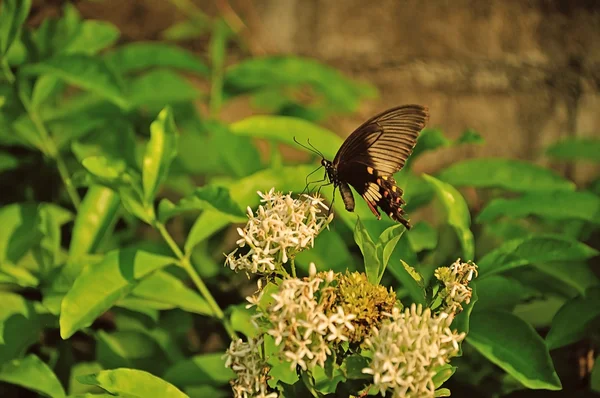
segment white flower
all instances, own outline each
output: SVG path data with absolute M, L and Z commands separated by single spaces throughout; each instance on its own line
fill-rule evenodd
M 365 345 L 374 353 L 369 368 L 363 369 L 363 373 L 373 375 L 373 385 L 383 394 L 390 391 L 394 398 L 404 397 L 408 398 L 433 397 L 435 393 L 435 388 L 432 377 L 436 374 L 435 368 L 448 362 L 449 358 L 457 354 L 459 348 L 458 343 L 464 339 L 465 334 L 449 330 L 453 317 L 444 312 L 438 315 L 433 314 L 429 308 L 423 309 L 421 305 L 413 305 L 403 311 L 395 307 L 389 319 L 379 328 L 374 328 L 371 337 L 365 340 Z
M 237 378 L 231 381 L 232 388 L 235 398 L 278 398 L 277 392 L 269 392 L 267 383 L 269 367 L 260 355 L 263 339 L 261 337 L 256 339 L 249 339 L 249 342 L 244 342 L 240 339 L 231 343 L 229 348 L 224 355 L 225 362 L 225 366 L 230 368 L 236 373 Z
M 299 252 L 314 245 L 314 240 L 318 233 L 331 222 L 333 214 L 328 214 L 328 208 L 321 198 L 303 195 L 298 199 L 293 199 L 290 194 L 284 195 L 271 189 L 268 193 L 258 192 L 261 204 L 254 215 L 252 209 L 248 208 L 247 213 L 249 219 L 245 227 L 237 229 L 240 239 L 236 242 L 239 247 L 249 246 L 249 251 L 241 256 L 236 256 L 237 249 L 226 256 L 225 264 L 235 271 L 241 270 L 251 273 L 269 274 L 275 272 L 278 266 L 287 262 L 290 257 L 294 256 Z
M 450 314 L 456 314 L 462 311 L 462 304 L 469 304 L 472 296 L 472 289 L 468 285 L 473 278 L 477 276 L 477 266 L 471 262 L 463 263 L 459 259 L 449 267 L 441 267 L 437 268 L 434 274 L 445 286 L 440 292 L 440 296 L 444 301 L 444 311 Z
M 271 295 L 273 301 L 264 311 L 258 310 L 257 318 L 267 321 L 270 326 L 267 333 L 274 338 L 275 346 L 281 346 L 280 357 L 290 363 L 290 368 L 295 369 L 297 365 L 304 370 L 311 369 L 318 365 L 323 366 L 327 358 L 332 352 L 331 347 L 343 341 L 349 341 L 348 333 L 355 329 L 350 321 L 355 318 L 355 314 L 346 314 L 342 308 L 338 306 L 327 311 L 324 303 L 319 302 L 319 298 L 329 282 L 333 279 L 333 274 L 317 274 L 315 265 L 311 263 L 309 277 L 303 279 L 295 278 L 287 278 L 282 281 L 278 292 Z M 327 280 L 322 279 L 319 275 L 325 275 Z M 250 302 L 256 302 L 256 299 L 249 299 Z

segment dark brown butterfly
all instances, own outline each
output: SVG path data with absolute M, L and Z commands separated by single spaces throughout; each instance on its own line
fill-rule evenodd
M 350 135 L 341 146 L 332 162 L 324 158 L 320 162 L 325 168 L 327 177 L 334 186 L 334 197 L 336 187 L 339 189 L 347 211 L 354 211 L 355 203 L 350 185 L 364 198 L 375 217 L 381 219 L 379 208 L 394 220 L 403 224 L 407 229 L 411 228 L 409 220 L 405 219 L 402 207 L 405 203 L 402 197 L 403 191 L 397 185 L 392 175 L 403 168 L 416 143 L 419 132 L 425 127 L 429 115 L 427 107 L 419 105 L 404 105 L 384 111 L 365 122 Z

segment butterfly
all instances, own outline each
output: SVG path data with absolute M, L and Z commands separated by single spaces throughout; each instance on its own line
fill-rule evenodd
M 428 107 L 410 104 L 389 109 L 373 117 L 362 124 L 345 140 L 332 161 L 328 160 L 319 152 L 322 158 L 321 164 L 325 169 L 324 180 L 328 178 L 330 184 L 334 184 L 334 191 L 339 188 L 346 210 L 352 212 L 355 207 L 355 201 L 350 185 L 360 194 L 376 217 L 381 220 L 379 208 L 395 221 L 402 223 L 408 229 L 412 228 L 409 220 L 404 217 L 405 213 L 402 207 L 405 203 L 402 189 L 397 186 L 392 175 L 402 169 L 416 144 L 419 133 L 426 125 L 429 116 Z

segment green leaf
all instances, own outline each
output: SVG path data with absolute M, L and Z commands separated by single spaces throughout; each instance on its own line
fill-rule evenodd
M 68 45 L 61 50 L 66 53 L 81 53 L 89 55 L 93 55 L 106 48 L 111 46 L 119 39 L 120 33 L 119 29 L 109 22 L 96 20 L 85 20 L 78 26 L 77 33 L 72 36 Z
M 516 279 L 500 275 L 493 275 L 482 279 L 475 281 L 475 285 L 480 293 L 477 306 L 478 309 L 497 309 L 512 310 L 516 305 L 526 301 L 538 295 L 535 290 L 527 286 Z
M 212 136 L 212 144 L 219 154 L 221 167 L 225 166 L 226 171 L 230 174 L 236 177 L 245 177 L 261 169 L 262 165 L 260 154 L 253 143 L 250 137 L 237 136 L 231 132 L 227 126 L 214 122 L 210 122 L 207 126 Z
M 73 398 L 73 394 L 82 394 L 79 396 L 84 396 L 83 394 L 90 393 L 97 393 L 102 391 L 98 387 L 85 385 L 77 381 L 77 377 L 99 372 L 103 370 L 102 366 L 96 362 L 78 362 L 72 366 L 69 379 L 68 390 L 71 395 L 68 396 Z M 89 394 L 89 398 L 100 397 L 97 395 L 93 395 Z M 107 394 L 106 393 L 107 397 L 112 397 Z
M 193 196 L 209 204 L 215 209 L 225 214 L 237 217 L 243 217 L 246 215 L 232 198 L 228 189 L 220 186 L 208 185 L 196 189 Z
M 25 254 L 30 249 L 41 240 L 43 235 L 39 225 L 41 221 L 38 211 L 38 205 L 31 203 L 26 203 L 22 204 L 12 204 L 0 208 L 0 239 L 0 265 L 7 261 L 16 264 Z
M 556 159 L 571 160 L 575 161 L 580 160 L 585 160 L 595 162 L 600 162 L 600 139 L 594 138 L 586 138 L 570 137 L 554 144 L 547 148 L 546 155 Z
M 23 114 L 14 121 L 9 129 L 15 133 L 12 139 L 15 140 L 8 143 L 19 144 L 26 147 L 35 148 L 44 153 L 47 151 L 45 142 L 42 138 L 28 114 Z
M 18 168 L 20 162 L 18 158 L 8 153 L 4 152 L 0 152 L 0 173 L 1 173 L 14 169 Z
M 60 80 L 56 76 L 50 75 L 40 75 L 37 79 L 33 87 L 31 98 L 31 104 L 34 109 L 39 109 L 42 104 L 58 92 L 63 88 Z
M 511 199 L 498 198 L 490 201 L 477 217 L 477 223 L 490 222 L 502 216 L 518 219 L 531 215 L 552 220 L 580 220 L 597 224 L 600 224 L 600 197 L 584 191 L 564 191 L 560 192 L 539 192 L 527 193 L 519 198 Z
M 103 331 L 97 332 L 96 355 L 96 360 L 106 369 L 125 367 L 134 367 L 137 369 L 148 371 L 154 374 L 163 374 L 169 365 L 169 361 L 165 353 L 154 339 L 146 333 L 135 331 L 118 331 L 111 333 L 107 333 Z
M 477 291 L 477 286 L 475 283 L 472 287 L 472 296 L 470 302 L 467 304 L 462 306 L 463 310 L 456 316 L 452 323 L 451 328 L 456 329 L 459 333 L 463 332 L 468 335 L 470 328 L 470 321 L 472 314 L 474 308 L 479 298 Z M 461 354 L 462 352 L 462 346 L 461 348 Z
M 167 70 L 154 70 L 133 79 L 129 87 L 129 100 L 133 106 L 143 106 L 162 107 L 174 103 L 193 101 L 200 97 L 203 94 L 189 82 L 177 74 Z
M 180 214 L 195 210 L 197 211 L 205 209 L 207 207 L 204 202 L 200 201 L 195 198 L 182 198 L 176 205 L 168 199 L 164 198 L 160 200 L 158 207 L 158 220 L 162 223 L 166 223 L 170 219 Z
M 441 129 L 433 128 L 426 128 L 419 134 L 419 138 L 410 158 L 408 159 L 406 167 L 410 168 L 415 160 L 421 155 L 426 152 L 442 148 L 450 147 L 462 144 L 479 144 L 483 142 L 482 137 L 475 131 L 471 129 L 466 130 L 463 135 L 454 141 L 447 138 Z
M 494 310 L 476 311 L 471 315 L 471 329 L 467 337 L 467 342 L 477 349 L 480 353 L 492 362 L 500 367 L 523 384 L 526 388 L 535 389 L 560 390 L 562 386 L 553 366 L 552 361 L 543 340 L 531 326 L 514 315 L 506 312 Z
M 396 250 L 394 252 L 390 261 L 393 265 L 387 268 L 394 277 L 400 282 L 401 286 L 408 291 L 412 300 L 416 303 L 425 304 L 426 300 L 425 291 L 424 280 L 421 274 L 414 268 L 409 265 L 408 261 L 414 264 L 417 262 L 416 254 L 412 250 L 407 240 L 403 240 L 401 239 Z
M 590 328 L 594 321 L 600 317 L 600 298 L 596 297 L 583 297 L 579 296 L 567 301 L 560 309 L 553 318 L 551 328 L 546 338 L 546 344 L 550 350 L 559 348 L 578 341 L 582 338 L 589 334 Z
M 441 389 L 435 391 L 435 397 L 450 397 L 451 395 L 451 393 L 449 389 L 445 388 L 441 388 Z
M 413 160 L 417 158 L 423 153 L 428 151 L 437 149 L 443 147 L 448 147 L 452 145 L 452 141 L 445 136 L 442 130 L 434 128 L 425 128 L 419 135 L 419 137 L 411 156 L 410 159 Z
M 585 260 L 598 254 L 598 251 L 578 241 L 557 235 L 546 235 L 542 234 L 519 239 L 512 240 L 506 242 L 494 250 L 488 253 L 478 261 L 479 274 L 479 278 L 485 277 L 529 264 L 538 263 Z
M 198 56 L 177 46 L 156 42 L 135 42 L 118 48 L 106 54 L 105 61 L 114 68 L 123 73 L 133 72 L 155 67 L 162 67 L 178 69 L 185 71 L 194 72 L 204 76 L 209 76 L 209 69 Z
M 29 65 L 23 68 L 23 73 L 30 74 L 43 75 L 42 74 L 55 76 L 73 85 L 94 93 L 114 103 L 122 108 L 126 109 L 130 106 L 127 101 L 122 95 L 119 79 L 107 65 L 101 60 L 92 56 L 81 54 L 66 54 L 59 55 L 45 61 Z
M 378 284 L 379 280 L 381 265 L 380 259 L 377 254 L 377 248 L 375 244 L 359 218 L 357 220 L 354 232 L 354 240 L 359 247 L 363 255 L 365 272 L 370 283 L 374 284 Z
M 62 52 L 68 47 L 70 42 L 74 40 L 77 35 L 82 23 L 80 14 L 75 6 L 70 3 L 65 3 L 62 9 L 62 15 L 59 19 L 53 18 L 48 18 L 44 19 L 38 29 L 33 32 L 32 40 L 35 45 L 39 58 L 43 59 Z
M 318 266 L 325 266 L 335 272 L 344 272 L 348 269 L 353 269 L 354 264 L 354 260 L 344 239 L 334 229 L 320 234 L 316 237 L 313 249 L 302 251 L 296 255 L 296 264 L 302 266 L 307 271 L 311 262 Z
M 120 206 L 120 198 L 114 191 L 108 188 L 96 185 L 92 185 L 88 190 L 79 208 L 73 229 L 72 236 L 69 248 L 69 256 L 71 260 L 75 259 L 89 253 L 95 252 L 100 242 L 115 222 L 117 211 Z
M 7 53 L 14 41 L 19 35 L 21 28 L 27 17 L 31 7 L 31 0 L 4 0 L 0 8 L 0 58 L 4 58 L 4 55 Z
M 436 374 L 433 376 L 432 380 L 436 389 L 440 388 L 455 372 L 457 368 L 449 364 L 441 365 L 437 370 Z
M 599 356 L 595 358 L 594 366 L 591 373 L 590 378 L 590 386 L 591 390 L 596 392 L 600 392 L 600 356 Z
M 176 155 L 177 139 L 178 135 L 173 118 L 172 112 L 170 108 L 165 108 L 159 114 L 157 118 L 150 126 L 151 138 L 147 145 L 143 161 L 143 180 L 144 198 L 146 203 L 152 203 L 160 186 L 166 179 L 171 162 Z
M 366 379 L 370 377 L 370 376 L 362 372 L 363 369 L 369 366 L 367 358 L 357 354 L 352 354 L 345 358 L 342 366 L 342 370 L 347 379 L 355 380 L 356 379 Z
M 462 134 L 455 142 L 457 144 L 481 144 L 485 143 L 485 141 L 481 135 L 476 131 L 474 129 L 468 128 Z
M 561 262 L 551 261 L 552 262 L 541 264 L 534 264 L 536 269 L 541 271 L 546 274 L 551 276 L 576 290 L 581 294 L 585 294 L 588 288 L 596 285 L 600 285 L 600 281 L 594 272 L 586 262 L 568 261 Z
M 470 229 L 470 215 L 468 207 L 460 192 L 449 184 L 441 181 L 429 175 L 423 175 L 423 178 L 433 186 L 446 212 L 446 219 L 448 224 L 453 227 L 461 244 L 464 260 L 473 260 L 474 256 L 474 240 L 473 235 Z
M 324 154 L 327 158 L 332 159 L 343 142 L 341 138 L 331 131 L 320 126 L 302 119 L 292 117 L 263 115 L 256 115 L 241 120 L 232 124 L 230 128 L 234 134 L 258 138 L 268 139 L 274 141 L 290 145 L 295 148 L 311 152 L 307 149 L 302 147 L 295 142 L 294 138 L 304 145 L 308 145 L 308 141 Z
M 467 160 L 454 164 L 441 172 L 437 177 L 441 180 L 455 186 L 470 186 L 480 188 L 489 188 L 496 187 L 515 192 L 548 191 L 575 191 L 575 184 L 565 179 L 552 171 L 530 163 L 513 159 L 490 158 Z
M 132 291 L 133 296 L 164 303 L 170 304 L 186 311 L 204 315 L 213 315 L 213 312 L 207 302 L 197 293 L 183 284 L 180 280 L 166 272 L 158 271 L 141 281 Z
M 30 345 L 37 341 L 40 333 L 46 325 L 44 324 L 44 320 L 37 312 L 33 303 L 16 294 L 7 292 L 0 292 L 0 299 L 2 303 L 0 307 L 0 364 L 23 355 Z
M 177 41 L 182 40 L 197 39 L 206 33 L 210 30 L 210 25 L 208 21 L 199 22 L 197 18 L 190 19 L 175 23 L 170 26 L 162 32 L 162 37 L 167 40 Z
M 214 385 L 225 385 L 232 379 L 236 377 L 231 369 L 225 367 L 225 359 L 222 358 L 225 353 L 212 353 L 210 354 L 197 355 L 176 364 L 165 372 L 164 379 L 173 384 L 180 387 L 209 384 Z
M 110 393 L 114 395 L 126 396 L 131 398 L 138 397 L 140 398 L 152 396 L 168 398 L 187 398 L 187 395 L 169 383 L 149 373 L 133 369 L 122 368 L 118 369 L 102 371 L 93 375 L 83 376 L 77 377 L 81 383 L 98 386 Z
M 380 235 L 376 246 L 378 258 L 379 258 L 381 263 L 380 266 L 377 283 L 380 282 L 387 267 L 391 257 L 400 239 L 406 230 L 401 224 L 396 224 L 383 231 Z
M 423 221 L 420 221 L 415 224 L 407 234 L 406 236 L 414 252 L 418 253 L 425 250 L 432 250 L 436 248 L 438 241 L 438 237 L 437 230 L 428 223 Z
M 159 255 L 132 248 L 113 251 L 107 254 L 101 262 L 85 270 L 77 279 L 63 300 L 61 305 L 60 326 L 61 337 L 65 339 L 71 336 L 78 330 L 91 324 L 97 317 L 110 308 L 113 304 L 132 290 L 140 279 L 154 271 L 177 262 L 174 258 Z
M 273 187 L 282 192 L 294 191 L 298 192 L 302 190 L 305 184 L 305 176 L 312 171 L 312 166 L 291 166 L 278 169 L 268 169 L 238 180 L 230 184 L 225 184 L 229 189 L 231 198 L 241 207 L 245 208 L 250 205 L 251 209 L 259 204 L 259 198 L 256 191 L 267 191 Z M 245 222 L 247 218 L 235 217 L 229 216 L 215 210 L 205 210 L 198 218 L 189 233 L 185 245 L 185 252 L 190 253 L 193 248 L 199 243 L 232 222 Z
M 37 287 L 39 283 L 39 279 L 35 277 L 32 273 L 25 268 L 21 266 L 16 266 L 9 263 L 5 263 L 0 266 L 0 283 L 5 283 L 14 284 L 21 287 Z
M 94 156 L 83 159 L 82 164 L 89 173 L 103 180 L 110 182 L 115 182 L 120 179 L 125 175 L 126 165 L 122 160 L 115 160 L 100 156 Z
M 236 331 L 242 333 L 249 338 L 256 337 L 260 332 L 257 328 L 253 323 L 252 316 L 255 312 L 250 309 L 246 309 L 244 305 L 237 305 L 235 306 L 230 306 L 231 311 L 230 320 L 232 328 Z
M 36 356 L 32 354 L 22 359 L 17 359 L 3 365 L 0 369 L 0 381 L 18 385 L 23 387 L 49 396 L 53 398 L 58 398 L 65 397 L 65 392 L 60 382 L 49 366 Z
M 267 87 L 296 87 L 304 85 L 308 85 L 324 98 L 327 106 L 336 111 L 355 111 L 363 97 L 374 97 L 375 89 L 371 86 L 355 82 L 344 76 L 337 70 L 319 63 L 314 60 L 305 58 L 288 56 L 251 57 L 229 68 L 225 73 L 224 88 L 226 94 L 230 96 L 246 92 L 250 92 Z
M 90 134 L 73 142 L 71 146 L 74 154 L 80 162 L 89 157 L 100 156 L 109 159 L 115 164 L 124 163 L 130 168 L 136 170 L 141 169 L 137 162 L 136 149 L 136 142 L 135 133 L 132 126 L 126 123 L 116 122 L 108 131 L 109 126 L 103 126 L 103 128 L 97 129 Z M 100 117 L 104 119 L 111 118 L 115 118 L 116 115 L 107 114 Z

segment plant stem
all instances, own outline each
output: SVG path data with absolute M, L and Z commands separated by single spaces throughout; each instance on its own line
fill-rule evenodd
M 226 54 L 226 47 L 229 34 L 227 25 L 221 20 L 217 20 L 213 26 L 210 44 L 211 72 L 211 84 L 209 108 L 210 118 L 218 118 L 222 106 L 223 88 L 223 70 Z
M 6 60 L 7 59 L 2 59 L 1 64 L 3 73 L 8 82 L 12 84 L 13 83 L 15 82 L 15 77 Z
M 23 102 L 26 110 L 37 129 L 44 143 L 46 154 L 55 160 L 61 178 L 69 196 L 75 208 L 78 209 L 81 203 L 81 199 L 73 183 L 64 160 L 62 157 L 58 148 L 36 112 L 31 109 L 30 105 Z
M 296 278 L 296 274 L 295 259 L 291 257 L 290 262 L 292 277 L 295 278 Z
M 233 340 L 237 339 L 237 335 L 228 321 L 223 312 L 205 284 L 188 258 L 182 251 L 170 235 L 163 223 L 157 222 L 156 221 L 155 226 L 163 238 L 180 261 L 180 264 L 187 273 L 211 308 L 215 317 L 222 323 L 232 341 Z

